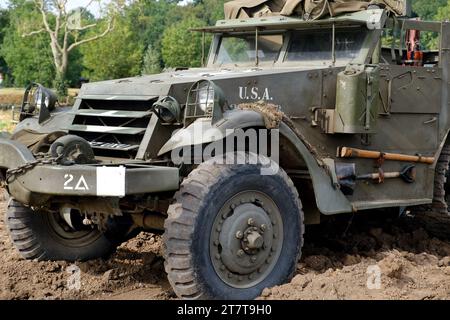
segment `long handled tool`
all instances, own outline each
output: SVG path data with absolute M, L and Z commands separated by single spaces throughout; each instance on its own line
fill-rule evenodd
M 386 179 L 401 178 L 404 182 L 408 183 L 412 183 L 414 182 L 416 177 L 416 173 L 415 166 L 413 165 L 408 165 L 410 166 L 406 166 L 399 172 L 387 172 L 385 173 L 381 172 L 363 175 L 356 176 L 356 180 L 373 180 L 379 183 L 381 183 Z
M 415 156 L 400 154 L 389 153 L 385 153 L 378 151 L 372 151 L 366 150 L 356 149 L 345 147 L 339 147 L 338 150 L 338 157 L 345 158 L 355 158 L 376 159 L 380 159 L 397 161 L 419 163 L 432 164 L 436 161 L 434 157 L 429 157 Z
M 416 169 L 414 165 L 408 165 L 403 168 L 400 172 L 383 172 L 380 168 L 379 171 L 380 172 L 361 175 L 356 175 L 356 167 L 354 163 L 336 163 L 336 174 L 340 185 L 343 192 L 347 195 L 352 195 L 356 186 L 356 180 L 371 180 L 378 184 L 382 184 L 387 179 L 401 178 L 404 182 L 409 183 L 414 183 L 416 179 Z

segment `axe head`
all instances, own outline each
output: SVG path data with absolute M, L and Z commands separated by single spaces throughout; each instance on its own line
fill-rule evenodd
M 408 165 L 404 167 L 400 173 L 400 177 L 407 183 L 414 183 L 416 179 L 416 169 L 415 165 Z
M 353 163 L 336 163 L 335 166 L 336 175 L 342 192 L 346 195 L 353 195 L 356 184 L 356 165 Z

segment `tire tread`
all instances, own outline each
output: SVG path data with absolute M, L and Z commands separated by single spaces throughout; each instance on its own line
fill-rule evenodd
M 175 195 L 175 203 L 170 206 L 168 210 L 168 217 L 165 222 L 165 232 L 163 236 L 163 251 L 165 259 L 165 269 L 168 275 L 168 279 L 175 293 L 180 297 L 184 299 L 207 299 L 212 298 L 202 289 L 202 285 L 196 277 L 192 254 L 190 248 L 194 230 L 194 222 L 196 221 L 197 211 L 202 205 L 202 198 L 214 184 L 219 182 L 231 174 L 232 167 L 221 164 L 218 164 L 213 161 L 209 161 L 199 165 L 183 182 L 179 190 Z M 294 195 L 299 209 L 301 210 L 302 208 L 298 192 L 292 181 L 284 171 L 280 169 L 280 174 L 286 184 Z M 298 246 L 303 245 L 304 228 L 302 228 L 300 237 L 301 241 Z M 295 267 L 288 276 L 290 280 L 295 272 Z M 303 227 L 303 214 L 301 214 L 301 224 Z M 300 257 L 300 250 L 298 250 L 299 254 L 297 261 Z

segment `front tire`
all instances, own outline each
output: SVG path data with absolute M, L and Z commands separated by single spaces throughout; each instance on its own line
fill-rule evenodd
M 72 231 L 57 214 L 46 212 L 35 212 L 31 209 L 24 206 L 15 200 L 11 199 L 8 205 L 5 220 L 12 242 L 23 258 L 31 260 L 35 259 L 43 261 L 48 260 L 54 261 L 63 260 L 72 262 L 77 261 L 84 261 L 106 257 L 116 249 L 117 243 L 108 239 L 103 233 L 96 229 L 89 229 L 78 231 Z
M 229 165 L 217 164 L 214 159 L 200 165 L 185 180 L 176 196 L 176 202 L 168 210 L 169 216 L 165 223 L 165 233 L 163 238 L 166 270 L 170 282 L 175 292 L 180 298 L 191 299 L 253 299 L 260 295 L 263 289 L 288 282 L 294 274 L 300 256 L 304 232 L 303 213 L 297 191 L 287 174 L 280 168 L 275 175 L 261 175 L 261 165 Z

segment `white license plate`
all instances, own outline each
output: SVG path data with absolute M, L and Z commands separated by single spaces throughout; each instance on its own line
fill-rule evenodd
M 126 167 L 97 167 L 97 195 L 100 196 L 123 197 L 126 195 Z

